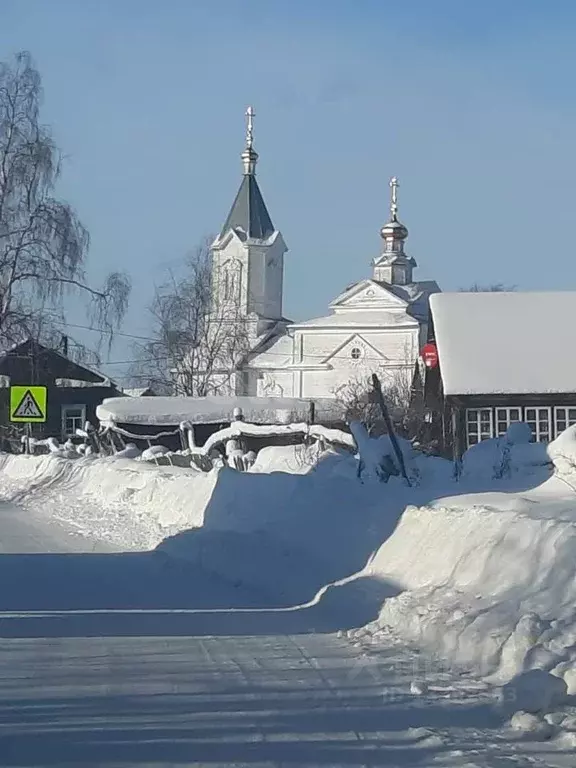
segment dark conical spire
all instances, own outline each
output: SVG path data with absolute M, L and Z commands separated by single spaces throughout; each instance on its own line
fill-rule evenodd
M 266 240 L 275 230 L 254 175 L 245 175 L 243 179 L 233 204 L 225 223 L 220 233 L 221 237 L 231 230 L 241 230 L 247 238 Z
M 255 176 L 258 155 L 253 147 L 253 118 L 255 114 L 251 106 L 246 113 L 247 121 L 246 146 L 241 156 L 243 161 L 244 175 L 239 189 L 231 209 L 220 233 L 221 238 L 230 230 L 240 231 L 246 238 L 263 240 L 268 238 L 275 230 L 265 204 Z

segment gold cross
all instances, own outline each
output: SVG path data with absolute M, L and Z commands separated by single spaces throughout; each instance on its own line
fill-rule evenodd
M 253 144 L 253 120 L 255 113 L 252 107 L 253 106 L 249 106 L 246 111 L 247 122 L 246 143 L 247 148 L 251 149 Z
M 390 180 L 389 185 L 391 189 L 391 204 L 390 208 L 393 219 L 396 217 L 398 209 L 398 203 L 397 192 L 399 185 L 397 177 L 392 177 Z

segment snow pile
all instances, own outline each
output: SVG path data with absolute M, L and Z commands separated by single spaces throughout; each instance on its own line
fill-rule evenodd
M 576 470 L 576 425 L 572 425 L 559 435 L 553 442 L 548 445 L 547 451 L 550 458 L 559 472 L 568 475 L 573 474 Z
M 96 538 L 124 549 L 148 549 L 157 547 L 169 556 L 191 560 L 235 583 L 242 582 L 266 597 L 267 605 L 293 605 L 309 601 L 326 585 L 360 571 L 378 545 L 390 533 L 406 503 L 407 488 L 399 486 L 391 496 L 384 515 L 381 485 L 362 484 L 356 480 L 356 461 L 350 453 L 295 446 L 264 449 L 250 472 L 238 472 L 226 467 L 208 473 L 146 463 L 124 458 L 80 458 L 69 460 L 51 455 L 35 456 L 0 455 L 0 495 L 68 523 L 92 539 Z M 363 621 L 376 616 L 379 603 Z M 356 596 L 367 591 L 354 589 Z
M 168 535 L 183 529 L 202 526 L 203 515 L 217 480 L 217 472 L 208 473 L 168 466 L 158 466 L 121 457 L 65 459 L 51 454 L 35 456 L 0 454 L 0 497 L 18 503 L 34 505 L 41 512 L 47 510 L 87 535 L 126 549 L 152 549 Z
M 348 451 L 322 450 L 321 445 L 263 448 L 248 472 L 238 472 L 226 467 L 206 473 L 121 458 L 68 460 L 53 456 L 0 456 L 0 488 L 6 496 L 43 508 L 58 507 L 58 515 L 92 535 L 128 549 L 157 547 L 167 556 L 190 560 L 236 583 L 251 587 L 269 606 L 305 604 L 322 591 L 322 601 L 341 612 L 343 625 L 350 626 L 351 616 L 361 624 L 380 616 L 360 633 L 372 642 L 391 634 L 419 644 L 460 665 L 475 666 L 494 683 L 502 684 L 530 669 L 541 669 L 563 680 L 571 693 L 576 685 L 576 492 L 567 475 L 549 477 L 540 485 L 538 472 L 549 476 L 549 458 L 571 460 L 576 454 L 576 430 L 569 430 L 549 447 L 544 464 L 540 448 L 525 442 L 527 431 L 518 425 L 498 443 L 499 447 L 538 456 L 510 462 L 514 470 L 494 477 L 492 460 L 495 440 L 468 453 L 468 472 L 455 482 L 451 463 L 420 454 L 405 441 L 399 441 L 411 486 L 392 474 L 385 485 L 375 477 L 357 481 L 358 462 Z M 394 453 L 386 437 L 367 445 L 377 460 Z
M 232 581 L 238 581 L 266 595 L 273 605 L 295 605 L 309 602 L 324 586 L 356 574 L 364 567 L 377 545 L 390 534 L 406 502 L 401 493 L 411 491 L 397 482 L 397 493 L 387 509 L 383 511 L 383 490 L 379 484 L 361 484 L 356 479 L 356 464 L 352 458 L 328 451 L 311 468 L 292 446 L 281 449 L 265 449 L 250 472 L 240 473 L 225 467 L 218 472 L 218 480 L 204 515 L 204 525 L 200 531 L 184 531 L 164 541 L 159 548 L 171 556 L 192 560 Z M 296 466 L 297 473 L 261 470 L 271 468 L 278 462 L 285 468 Z M 337 599 L 346 614 L 344 591 L 339 591 Z M 363 622 L 377 614 L 379 603 Z M 354 590 L 357 597 L 364 590 Z
M 464 478 L 473 478 L 500 479 L 520 474 L 525 475 L 535 473 L 551 465 L 551 458 L 548 453 L 546 443 L 531 442 L 532 437 L 530 428 L 526 423 L 518 422 L 510 425 L 505 435 L 501 437 L 484 440 L 472 446 L 464 453 L 462 461 L 462 474 Z
M 539 487 L 527 491 L 473 493 L 439 499 L 426 506 L 408 506 L 393 535 L 380 547 L 365 573 L 399 584 L 404 591 L 383 604 L 378 621 L 365 629 L 367 639 L 387 637 L 390 632 L 429 648 L 455 664 L 476 667 L 494 683 L 504 683 L 523 671 L 540 668 L 562 677 L 571 686 L 576 663 L 576 493 L 558 477 L 552 477 Z

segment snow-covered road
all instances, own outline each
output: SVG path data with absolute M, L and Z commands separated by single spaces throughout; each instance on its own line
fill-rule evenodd
M 494 712 L 489 692 L 465 676 L 456 678 L 396 644 L 367 656 L 343 637 L 309 630 L 323 625 L 318 611 L 256 609 L 256 598 L 187 565 L 172 565 L 158 554 L 108 552 L 16 506 L 0 506 L 0 766 L 123 766 L 138 765 L 347 766 L 482 767 L 570 765 L 542 753 L 537 763 L 522 755 Z M 410 692 L 410 682 L 424 674 L 431 689 L 421 696 Z

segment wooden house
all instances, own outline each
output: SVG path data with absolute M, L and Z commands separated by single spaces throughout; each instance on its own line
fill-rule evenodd
M 77 428 L 82 428 L 87 420 L 97 426 L 96 408 L 106 398 L 120 395 L 118 388 L 107 377 L 73 361 L 62 353 L 29 339 L 0 354 L 0 372 L 4 385 L 0 389 L 0 425 L 3 448 L 13 446 L 22 430 L 23 424 L 11 424 L 9 417 L 9 385 L 47 386 L 47 421 L 42 424 L 33 424 L 32 433 L 36 438 L 53 437 L 63 441 L 74 435 Z
M 576 421 L 576 362 L 573 319 L 576 312 L 576 292 L 528 292 L 438 293 L 430 298 L 432 336 L 426 349 L 427 365 L 425 390 L 426 406 L 441 435 L 444 447 L 458 459 L 469 446 L 482 440 L 503 435 L 512 422 L 523 421 L 530 426 L 534 441 L 548 442 Z

